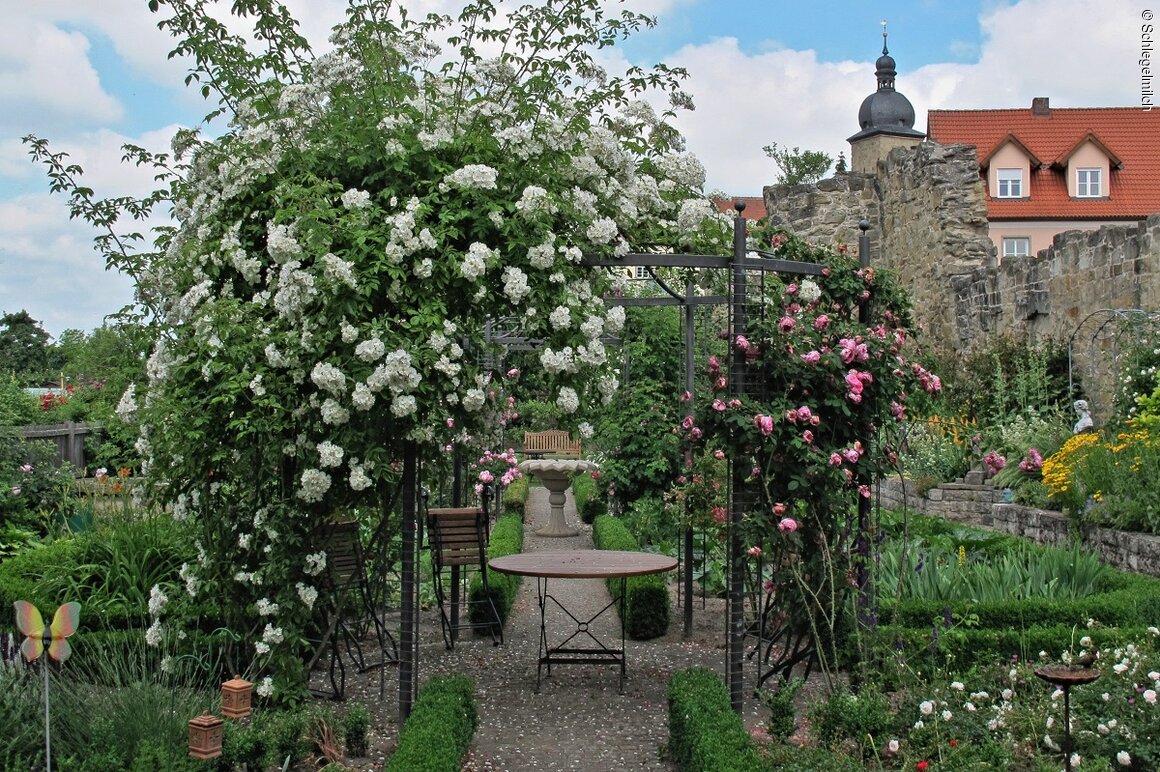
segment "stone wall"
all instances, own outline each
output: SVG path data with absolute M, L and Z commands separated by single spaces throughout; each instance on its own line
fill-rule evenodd
M 981 472 L 969 473 L 965 481 L 943 484 L 920 496 L 913 482 L 893 478 L 880 481 L 876 489 L 877 499 L 883 508 L 898 510 L 906 508 L 923 514 L 942 517 L 968 525 L 1020 536 L 1041 544 L 1070 548 L 1073 542 L 1073 532 L 1069 518 L 1058 512 L 1002 503 L 1002 493 L 983 481 Z M 1098 552 L 1104 561 L 1115 567 L 1160 577 L 1160 536 L 1087 526 L 1080 535 L 1083 546 Z
M 925 142 L 915 147 L 894 149 L 878 166 L 877 175 L 843 174 L 813 185 L 775 185 L 763 189 L 770 220 L 811 241 L 855 247 L 860 219 L 870 220 L 873 261 L 896 271 L 911 290 L 916 318 L 927 330 L 927 341 L 962 353 L 986 345 L 991 336 L 1005 334 L 1032 340 L 1067 340 L 1086 316 L 1097 309 L 1160 308 L 1160 214 L 1138 224 L 1106 226 L 1096 231 L 1072 231 L 1057 236 L 1052 247 L 1028 258 L 1007 258 L 999 265 L 987 230 L 985 190 L 973 147 Z

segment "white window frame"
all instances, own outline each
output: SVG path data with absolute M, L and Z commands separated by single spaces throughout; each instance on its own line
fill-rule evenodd
M 995 198 L 1023 198 L 1023 170 L 1019 168 L 998 168 L 996 174 L 996 184 L 997 188 Z
M 1077 198 L 1098 198 L 1103 196 L 1102 169 L 1098 167 L 1078 168 L 1076 172 L 1076 184 L 1075 189 Z
M 1012 257 L 1029 256 L 1030 252 L 1030 237 L 1003 237 L 1002 242 L 1002 258 Z
M 647 268 L 644 266 L 633 266 L 633 278 L 638 280 L 651 278 L 647 271 Z

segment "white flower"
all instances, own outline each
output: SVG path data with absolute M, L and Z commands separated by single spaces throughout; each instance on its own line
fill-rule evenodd
M 401 395 L 394 398 L 391 403 L 391 413 L 397 417 L 403 417 L 411 415 L 415 413 L 417 409 L 417 401 L 415 397 L 410 395 Z
M 888 751 L 895 754 L 899 752 L 900 747 L 900 743 L 897 739 L 893 739 L 888 742 L 887 747 Z
M 137 407 L 135 391 L 135 384 L 130 383 L 126 390 L 123 394 L 115 410 L 116 414 L 120 420 L 126 423 L 131 423 L 136 420 L 137 412 Z
M 473 188 L 482 189 L 496 189 L 496 182 L 498 173 L 496 169 L 482 164 L 471 164 L 461 168 L 443 178 L 446 183 L 469 189 Z
M 920 703 L 919 707 L 921 714 L 928 716 L 933 714 L 934 708 L 934 703 L 929 700 Z
M 959 681 L 954 681 L 950 684 L 950 688 L 958 691 L 962 691 L 965 689 L 965 685 Z
M 271 651 L 271 647 L 267 643 L 260 641 L 254 643 L 255 650 L 258 655 L 266 655 Z
M 590 439 L 594 434 L 594 428 L 589 422 L 583 422 L 578 425 L 578 433 L 582 439 Z
M 464 408 L 471 412 L 477 411 L 485 405 L 486 396 L 482 389 L 477 388 L 473 388 L 467 390 L 463 397 L 462 402 Z
M 317 553 L 309 554 L 305 557 L 305 565 L 304 572 L 309 575 L 316 576 L 325 569 L 327 556 L 323 550 Z
M 327 398 L 323 403 L 320 409 L 321 416 L 324 423 L 335 426 L 343 425 L 349 421 L 350 414 L 348 410 L 344 408 L 335 400 L 331 398 Z
M 329 441 L 323 441 L 316 446 L 320 457 L 320 465 L 323 467 L 336 467 L 341 465 L 344 457 L 344 450 L 339 446 Z
M 354 210 L 366 208 L 370 203 L 370 195 L 368 192 L 352 188 L 343 193 L 341 199 L 344 207 L 350 210 Z
M 470 246 L 460 267 L 461 274 L 470 281 L 475 281 L 486 273 L 486 262 L 497 254 L 485 245 L 475 241 Z
M 519 303 L 524 298 L 532 291 L 528 284 L 527 276 L 520 268 L 509 266 L 504 268 L 502 276 L 504 283 L 504 293 L 513 304 Z
M 943 710 L 941 716 L 946 721 L 950 721 L 953 715 L 950 710 Z
M 1007 689 L 1002 690 L 1001 695 L 1003 700 L 1010 701 L 1013 696 L 1013 691 L 1009 688 L 1005 688 Z
M 1090 636 L 1082 636 L 1079 642 L 1080 647 L 1089 648 L 1092 644 L 1092 640 Z
M 922 720 L 915 721 L 913 728 L 916 730 L 921 730 L 926 726 Z
M 245 550 L 249 549 L 251 542 L 252 534 L 243 533 L 238 535 L 238 545 L 240 549 Z
M 1118 674 L 1122 674 L 1128 670 L 1128 665 L 1124 664 L 1123 662 L 1119 662 L 1113 666 L 1113 670 Z
M 192 598 L 196 597 L 198 589 L 198 580 L 191 567 L 188 563 L 183 563 L 178 576 L 184 580 L 187 594 Z
M 1048 748 L 1053 751 L 1059 752 L 1060 746 L 1054 742 L 1048 734 L 1045 734 L 1043 738 L 1043 744 Z
M 608 309 L 605 319 L 605 326 L 608 333 L 614 335 L 622 331 L 625 321 L 625 309 L 621 306 L 614 306 Z
M 1045 723 L 1046 728 L 1050 729 L 1054 727 L 1054 717 L 1048 716 Z
M 1122 750 L 1116 754 L 1117 763 L 1122 766 L 1130 766 L 1132 763 L 1132 759 L 1128 751 Z
M 579 398 L 575 390 L 570 387 L 562 387 L 556 401 L 557 406 L 566 414 L 574 413 L 579 407 Z
M 977 711 L 976 707 L 972 702 L 968 702 L 964 704 L 964 709 L 972 713 Z
M 360 465 L 352 466 L 349 478 L 349 484 L 352 490 L 357 491 L 365 490 L 371 486 L 372 481 L 366 473 L 365 469 Z
M 274 690 L 272 677 L 266 676 L 258 684 L 255 689 L 256 694 L 260 697 L 264 698 L 268 698 L 272 695 Z
M 256 605 L 259 616 L 271 616 L 277 614 L 279 606 L 275 603 L 266 598 L 262 598 L 257 601 Z
M 160 660 L 160 668 L 162 672 L 168 674 L 174 672 L 174 661 L 172 657 L 167 655 Z
M 316 588 L 306 585 L 301 582 L 297 582 L 296 588 L 299 598 L 308 609 L 312 609 L 315 602 L 318 596 L 318 592 Z
M 611 218 L 603 217 L 593 221 L 586 231 L 587 238 L 595 244 L 607 244 L 612 242 L 619 234 L 616 223 Z
M 355 355 L 362 360 L 366 362 L 374 362 L 383 357 L 386 352 L 385 346 L 381 339 L 377 338 L 372 338 L 361 342 L 355 347 Z
M 569 327 L 571 322 L 570 311 L 566 306 L 557 306 L 549 315 L 549 321 L 555 329 L 565 329 Z
M 1143 697 L 1146 702 L 1150 704 L 1156 704 L 1157 700 L 1157 692 L 1152 689 L 1148 689 L 1143 692 Z
M 809 278 L 804 278 L 799 287 L 798 296 L 804 303 L 809 304 L 815 302 L 821 298 L 821 291 L 819 285 Z
M 331 485 L 331 479 L 328 474 L 318 469 L 307 469 L 302 473 L 299 490 L 296 495 L 304 501 L 311 503 L 316 503 L 321 501 Z
M 320 361 L 313 368 L 310 377 L 316 386 L 335 395 L 341 395 L 345 393 L 346 385 L 346 377 L 337 367 Z
M 1058 699 L 1063 696 L 1064 692 L 1061 688 L 1056 688 L 1050 696 L 1050 699 L 1054 701 Z
M 274 627 L 271 623 L 267 623 L 263 635 L 263 642 L 271 644 L 281 643 L 284 638 L 282 627 Z
M 148 610 L 151 616 L 158 617 L 161 613 L 168 601 L 168 598 L 158 585 L 155 584 L 151 589 L 148 604 Z
M 164 631 L 164 627 L 159 619 L 155 619 L 145 633 L 145 640 L 148 646 L 153 647 L 158 647 L 163 639 Z
M 1072 769 L 1081 766 L 1082 757 L 1077 753 L 1072 753 L 1070 757 L 1070 764 Z

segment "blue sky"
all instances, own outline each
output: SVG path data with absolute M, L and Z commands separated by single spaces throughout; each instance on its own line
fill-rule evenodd
M 686 86 L 699 108 L 676 121 L 708 171 L 708 189 L 736 195 L 759 195 L 777 171 L 760 149 L 769 142 L 849 154 L 846 138 L 857 131 L 857 106 L 875 87 L 873 64 L 882 47 L 880 19 L 888 19 L 890 49 L 899 64 L 898 88 L 915 106 L 921 131 L 929 108 L 1028 107 L 1033 96 L 1050 96 L 1053 106 L 1119 106 L 1139 103 L 1139 15 L 1146 6 L 1134 0 L 941 0 L 798 2 L 775 0 L 630 0 L 629 6 L 657 16 L 660 24 L 607 55 L 609 69 L 662 62 L 690 70 Z M 0 313 L 27 309 L 54 336 L 68 328 L 90 330 L 133 297 L 127 278 L 104 270 L 103 259 L 90 249 L 92 233 L 83 223 L 70 222 L 63 198 L 48 195 L 46 177 L 29 160 L 19 138 L 31 132 L 46 137 L 85 168 L 87 181 L 100 195 L 141 194 L 150 189 L 148 176 L 119 162 L 124 141 L 163 151 L 177 126 L 193 124 L 206 110 L 198 95 L 183 86 L 184 65 L 166 58 L 172 43 L 157 27 L 143 0 L 0 0 L 5 19 L 0 39 Z M 341 18 L 344 0 L 288 0 L 308 39 L 324 47 L 327 30 Z M 412 12 L 456 12 L 459 0 L 404 0 Z

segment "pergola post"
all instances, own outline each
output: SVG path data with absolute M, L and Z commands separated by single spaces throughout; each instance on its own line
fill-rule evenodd
M 414 442 L 408 441 L 405 446 L 403 455 L 402 504 L 402 544 L 401 548 L 402 578 L 399 666 L 399 721 L 401 726 L 408 718 L 417 692 L 418 674 L 418 610 L 417 551 L 418 547 L 417 530 L 418 519 L 417 512 L 417 454 Z
M 743 502 L 738 500 L 738 486 L 748 476 L 745 460 L 735 453 L 731 459 L 729 494 L 730 519 L 728 545 L 729 584 L 727 613 L 729 626 L 727 663 L 731 705 L 735 712 L 742 713 L 744 699 L 743 663 L 745 642 L 744 594 L 744 551 L 741 539 L 741 527 L 743 519 Z M 744 263 L 746 248 L 746 227 L 742 212 L 744 204 L 739 201 L 736 205 L 737 214 L 734 220 L 734 259 L 732 267 L 732 290 L 729 339 L 731 354 L 730 376 L 732 393 L 742 396 L 746 391 L 746 352 L 735 345 L 738 336 L 747 334 L 746 308 L 747 298 L 746 270 Z

